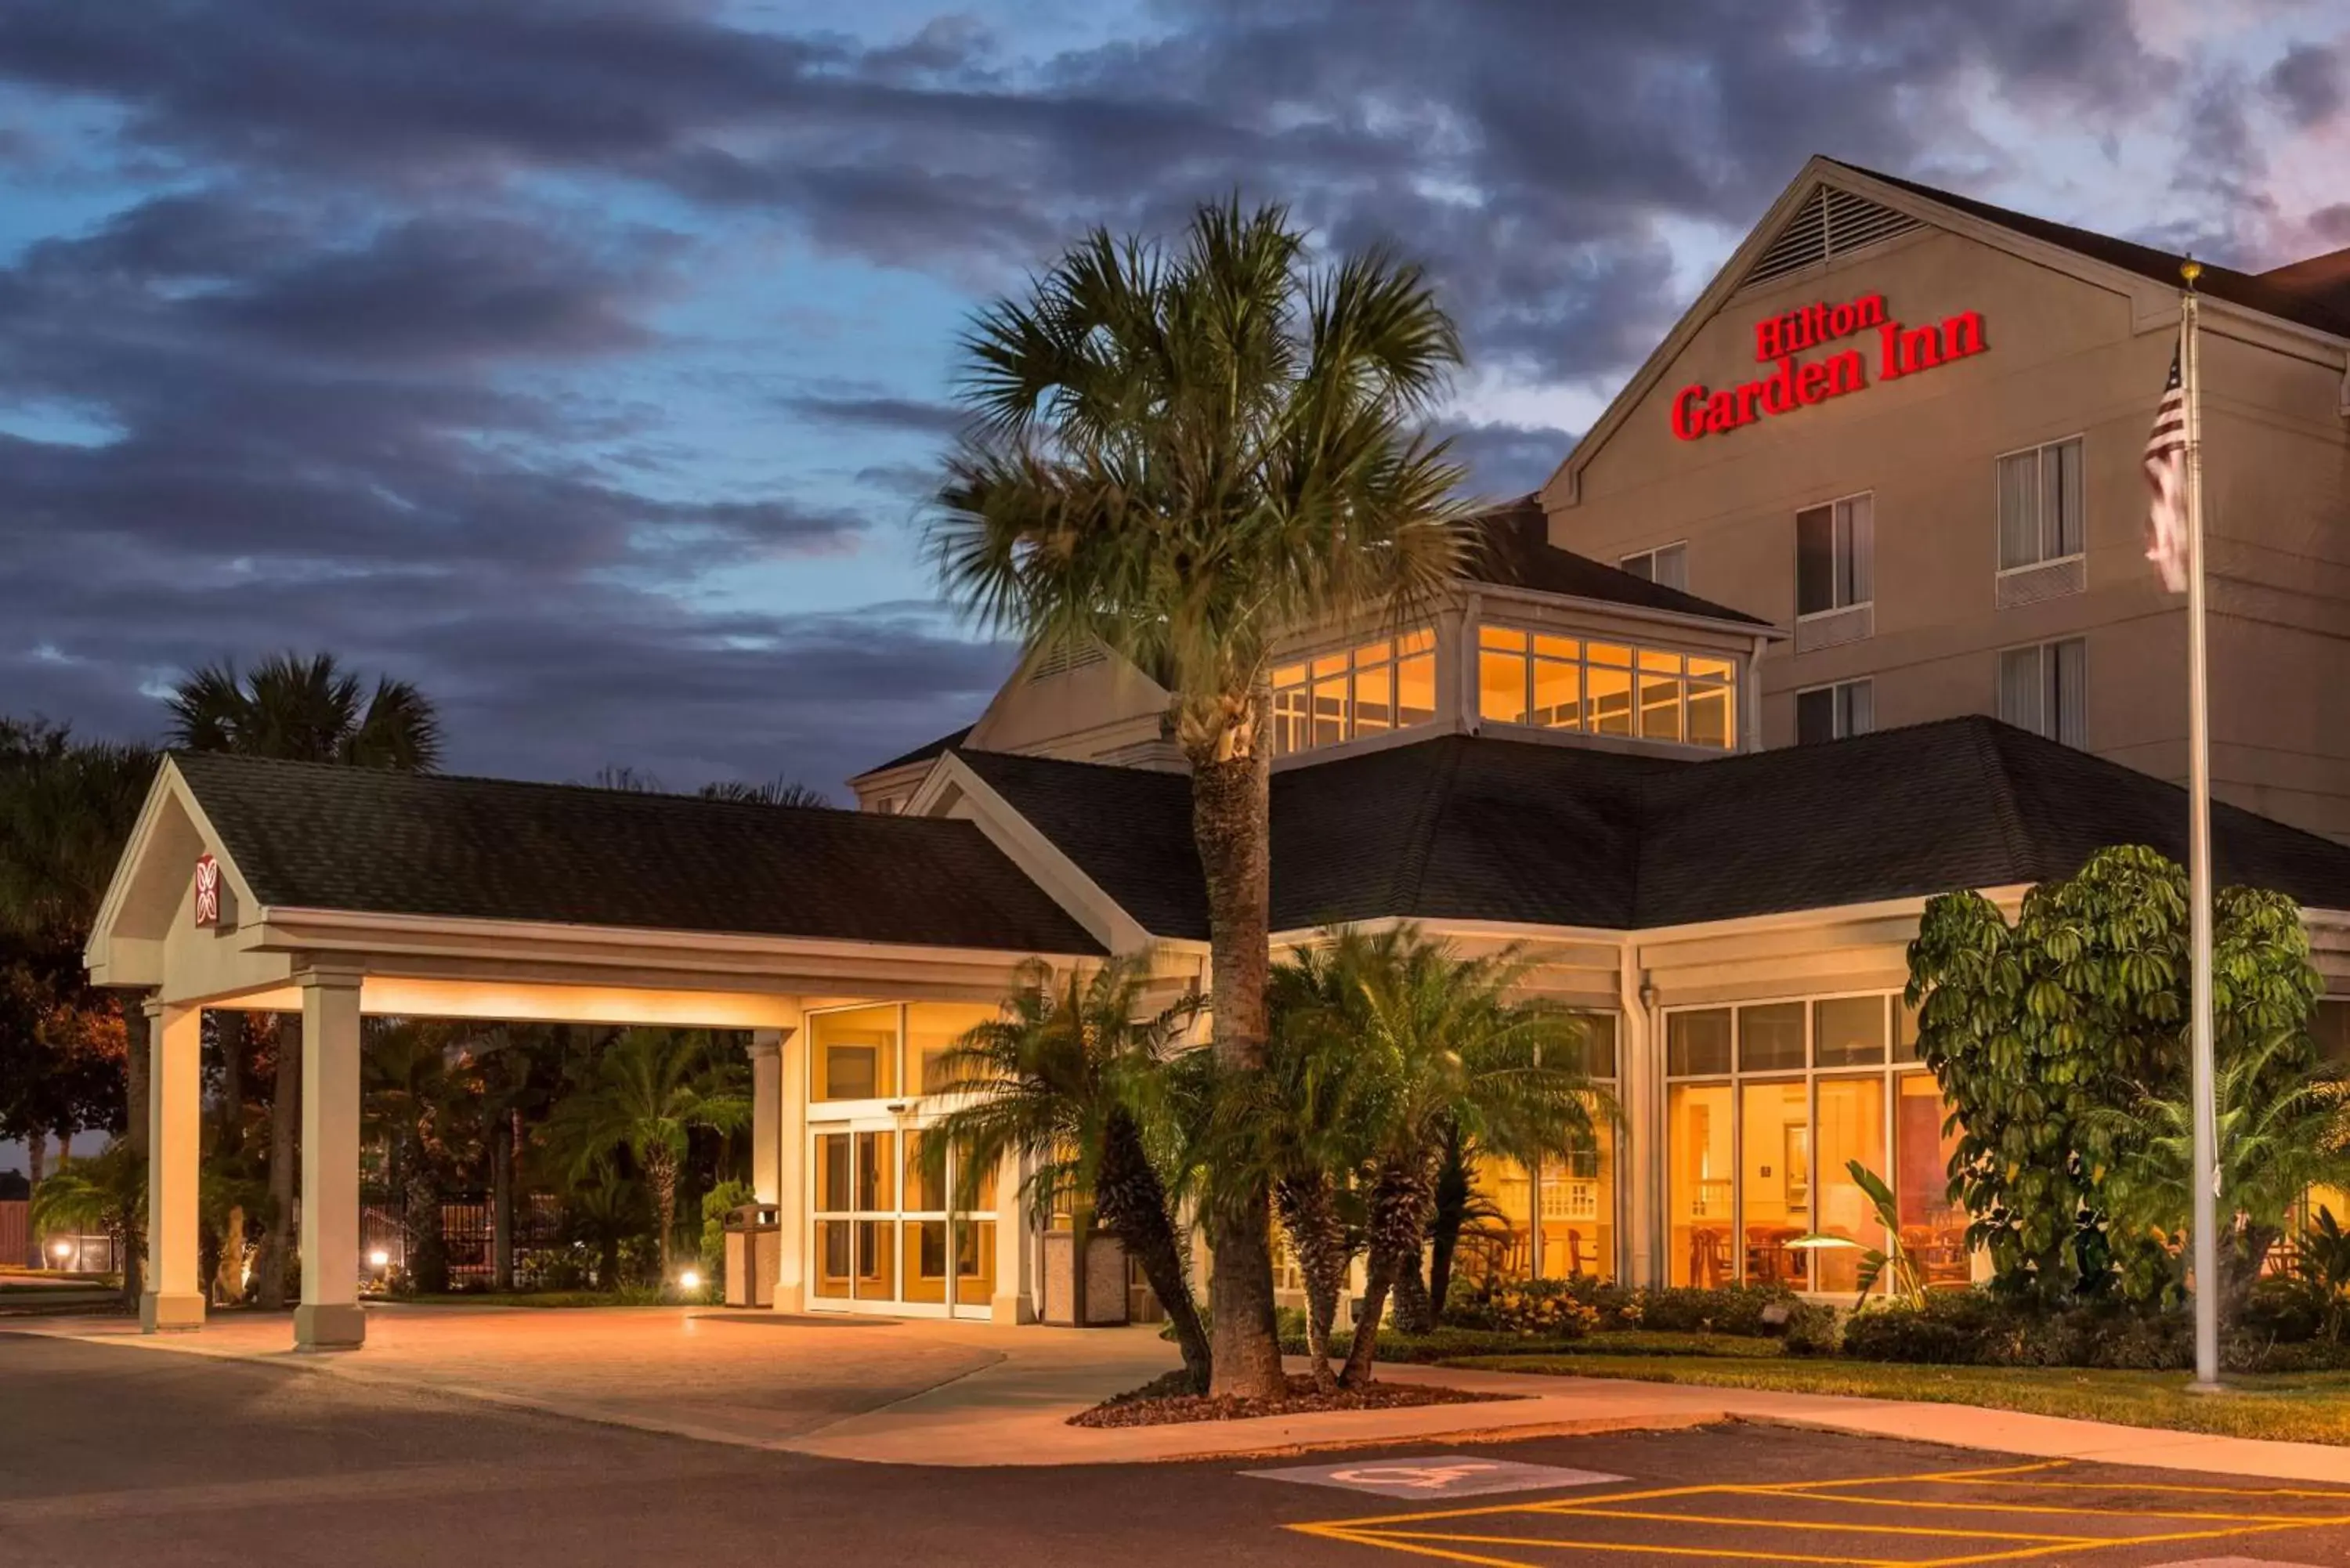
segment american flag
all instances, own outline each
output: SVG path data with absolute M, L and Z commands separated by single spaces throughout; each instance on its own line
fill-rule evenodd
M 2152 493 L 2147 528 L 2147 557 L 2157 565 L 2167 590 L 2184 592 L 2189 585 L 2189 552 L 2186 481 L 2187 448 L 2187 411 L 2178 350 L 2175 348 L 2166 386 L 2141 462 Z

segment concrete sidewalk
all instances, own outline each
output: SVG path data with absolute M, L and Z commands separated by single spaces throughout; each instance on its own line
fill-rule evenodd
M 1128 1428 L 1071 1428 L 1067 1417 L 1175 1366 L 1174 1350 L 1146 1329 L 1078 1331 L 916 1320 L 827 1319 L 694 1309 L 540 1309 L 370 1307 L 367 1349 L 341 1355 L 296 1355 L 286 1317 L 238 1314 L 190 1335 L 142 1336 L 122 1320 L 33 1320 L 18 1330 L 176 1354 L 223 1355 L 709 1441 L 877 1463 L 961 1467 L 1118 1464 L 1285 1454 L 1321 1449 L 1679 1428 L 1740 1419 L 2005 1452 L 2303 1481 L 2350 1482 L 2350 1448 L 2208 1436 L 1930 1403 L 1436 1368 L 1382 1367 L 1381 1376 L 1513 1396 L 1500 1402 Z

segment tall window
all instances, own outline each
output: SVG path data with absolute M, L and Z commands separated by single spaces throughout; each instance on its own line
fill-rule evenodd
M 1422 628 L 1394 639 L 1385 639 L 1275 669 L 1271 679 L 1275 755 L 1285 755 L 1434 721 L 1436 711 L 1436 676 L 1433 630 Z
M 1874 731 L 1873 680 L 1862 680 L 1808 689 L 1796 693 L 1797 743 L 1808 743 L 1846 738 Z
M 1735 745 L 1735 665 L 1731 659 L 1607 641 L 1583 639 L 1491 624 L 1479 627 L 1480 717 L 1490 722 L 1726 749 Z
M 1618 1206 L 1615 1170 L 1616 1142 L 1606 1116 L 1593 1117 L 1596 1143 L 1560 1151 L 1533 1166 L 1489 1156 L 1475 1168 L 1476 1192 L 1491 1208 L 1487 1219 L 1465 1231 L 1455 1277 L 1567 1278 L 1581 1275 L 1604 1280 L 1616 1279 L 1618 1263 Z M 1617 1073 L 1616 1016 L 1610 1012 L 1583 1015 L 1587 1031 L 1581 1067 L 1593 1083 L 1612 1093 Z
M 1861 1254 L 1885 1242 L 1874 1205 L 1849 1170 L 1854 1161 L 1893 1186 L 1901 1234 L 1933 1285 L 1965 1285 L 1970 1276 L 1965 1215 L 1948 1201 L 1946 1169 L 1955 1141 L 1942 1133 L 1945 1107 L 1934 1079 L 1917 1061 L 1915 1018 L 1898 995 L 1872 992 L 1674 1011 L 1666 1015 L 1669 1261 L 1672 1283 L 1711 1286 L 1740 1282 L 1835 1293 L 1856 1291 Z
M 1622 557 L 1619 563 L 1621 569 L 1631 575 L 1671 588 L 1686 590 L 1687 544 L 1678 542 Z
M 1797 610 L 1799 615 L 1824 614 L 1873 602 L 1873 496 L 1865 493 L 1800 512 L 1797 515 Z
M 1998 716 L 2006 722 L 2071 746 L 2085 745 L 2085 640 L 2073 639 L 2004 650 L 1999 656 Z
M 1999 566 L 2002 571 L 2016 570 L 2081 555 L 2084 549 L 2083 441 L 2077 437 L 2002 456 L 1998 461 Z

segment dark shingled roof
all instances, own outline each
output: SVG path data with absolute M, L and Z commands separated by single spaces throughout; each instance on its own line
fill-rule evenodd
M 1535 494 L 1482 512 L 1471 521 L 1482 535 L 1482 546 L 1466 565 L 1462 575 L 1467 580 L 1762 627 L 1772 624 L 1745 613 L 1646 579 L 1551 544 L 1546 516 Z
M 2179 265 L 2185 258 L 2153 247 L 2023 213 L 1850 163 L 1840 166 L 2006 228 L 2175 287 L 2180 286 Z M 2281 268 L 2266 275 L 2251 275 L 2207 263 L 2196 285 L 2202 294 L 2331 334 L 2350 337 L 2350 306 L 2321 286 L 2305 286 L 2294 267 Z
M 860 778 L 919 762 L 931 760 L 961 744 L 976 726 L 970 724 L 865 770 L 856 776 Z
M 1388 916 L 1634 929 L 2036 881 L 2071 874 L 2096 847 L 2141 842 L 2184 859 L 2184 792 L 2124 767 L 1979 716 L 1714 761 L 1683 762 L 1575 746 L 1453 735 L 1285 770 L 1273 779 L 1273 923 L 1276 929 Z M 1206 919 L 1183 776 L 1031 757 L 963 752 L 965 763 L 1157 936 L 1204 939 Z M 2220 879 L 2279 888 L 2309 906 L 2350 909 L 2350 848 L 2226 805 L 2214 805 L 2215 864 Z
M 258 901 L 269 906 L 1063 953 L 1099 953 L 1100 946 L 970 823 L 502 780 L 408 774 L 191 753 L 173 759 Z

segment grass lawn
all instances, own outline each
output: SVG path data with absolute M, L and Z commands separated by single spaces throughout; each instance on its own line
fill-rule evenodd
M 1622 1355 L 1596 1349 L 1587 1354 L 1534 1356 L 1492 1355 L 1448 1358 L 1443 1365 L 1493 1371 L 1627 1379 L 1775 1391 L 1951 1403 L 2128 1425 L 2250 1438 L 2350 1445 L 2350 1371 L 2230 1376 L 2229 1395 L 2189 1394 L 2186 1373 L 1919 1366 L 1784 1357 Z

